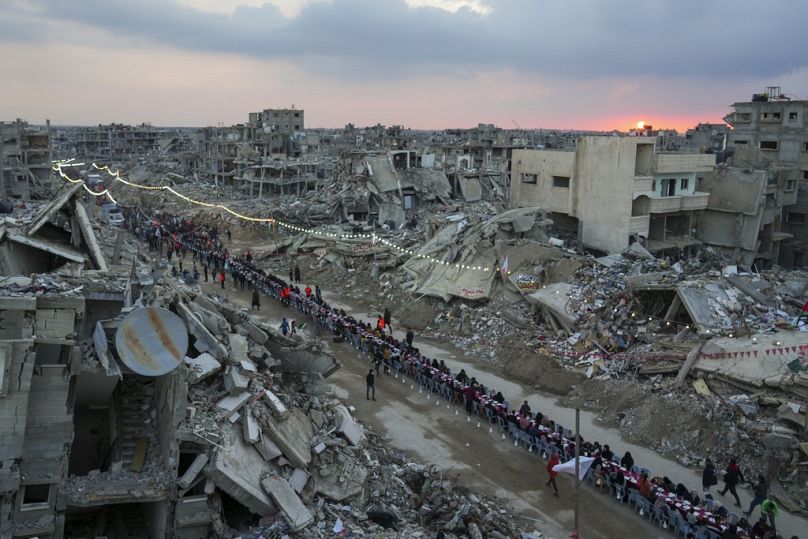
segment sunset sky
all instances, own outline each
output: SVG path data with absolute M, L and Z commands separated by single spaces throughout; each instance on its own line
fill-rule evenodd
M 359 125 L 399 124 L 423 130 L 493 123 L 505 128 L 627 129 L 642 120 L 655 126 L 685 130 L 701 121 L 720 122 L 733 102 L 748 100 L 767 85 L 781 86 L 786 94 L 808 99 L 808 41 L 805 37 L 808 2 L 797 0 L 425 0 L 0 0 L 0 120 L 23 118 L 33 123 L 88 124 L 116 122 L 179 126 L 227 125 L 246 121 L 248 112 L 293 105 L 306 110 L 306 127 L 340 127 L 349 122 Z

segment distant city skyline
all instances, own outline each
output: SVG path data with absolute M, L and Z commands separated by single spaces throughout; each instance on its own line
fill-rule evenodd
M 399 124 L 414 129 L 470 128 L 482 123 L 529 129 L 627 130 L 639 122 L 683 131 L 701 122 L 720 123 L 734 101 L 745 101 L 772 84 L 801 99 L 808 86 L 808 43 L 802 38 L 808 3 L 773 0 L 764 6 L 750 0 L 739 0 L 730 4 L 692 0 L 668 2 L 573 0 L 285 0 L 0 0 L 0 65 L 5 75 L 0 90 L 0 119 L 73 125 L 90 125 L 113 122 L 187 127 L 242 123 L 251 111 L 295 105 L 306 110 L 307 127 L 339 128 L 350 122 L 358 126 Z

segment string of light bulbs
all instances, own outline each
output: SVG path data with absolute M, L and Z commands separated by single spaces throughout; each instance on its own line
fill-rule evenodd
M 132 188 L 147 191 L 156 191 L 167 192 L 193 205 L 222 210 L 239 219 L 251 222 L 274 224 L 289 230 L 310 235 L 338 240 L 357 239 L 370 239 L 373 245 L 377 241 L 398 252 L 442 266 L 463 270 L 489 272 L 493 269 L 500 273 L 503 268 L 496 266 L 492 267 L 450 262 L 406 248 L 401 247 L 392 242 L 373 233 L 352 233 L 348 234 L 323 232 L 287 223 L 272 217 L 253 217 L 238 212 L 223 204 L 217 204 L 194 199 L 177 191 L 170 186 L 151 186 L 134 183 L 122 178 L 119 170 L 112 171 L 108 165 L 101 166 L 91 163 L 92 167 L 111 176 L 114 180 Z M 75 162 L 75 158 L 55 161 L 54 171 L 58 172 L 62 178 L 72 183 L 76 183 L 84 181 L 71 179 L 61 168 L 81 166 L 86 164 Z M 108 196 L 110 200 L 116 203 L 107 189 L 100 193 L 94 192 L 84 185 L 85 190 L 94 196 Z

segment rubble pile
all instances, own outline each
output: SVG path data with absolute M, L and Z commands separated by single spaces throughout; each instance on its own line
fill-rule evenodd
M 185 317 L 195 341 L 193 355 L 185 358 L 188 388 L 185 415 L 176 428 L 182 454 L 188 455 L 177 475 L 180 508 L 185 497 L 208 496 L 203 517 L 178 516 L 178 521 L 188 525 L 206 519 L 218 537 L 279 537 L 284 533 L 299 537 L 327 537 L 343 529 L 352 534 L 388 537 L 430 537 L 439 529 L 451 537 L 523 537 L 515 516 L 461 489 L 435 466 L 427 467 L 408 461 L 402 453 L 385 447 L 381 439 L 364 429 L 323 384 L 323 378 L 337 367 L 322 345 L 284 336 L 261 321 L 221 301 L 171 286 L 159 286 L 147 297 Z M 238 520 L 221 507 L 220 494 L 236 500 L 257 517 Z

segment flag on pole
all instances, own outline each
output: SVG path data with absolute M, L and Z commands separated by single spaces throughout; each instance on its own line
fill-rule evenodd
M 501 266 L 500 271 L 503 282 L 507 279 L 509 262 L 508 261 L 508 257 L 507 254 Z

